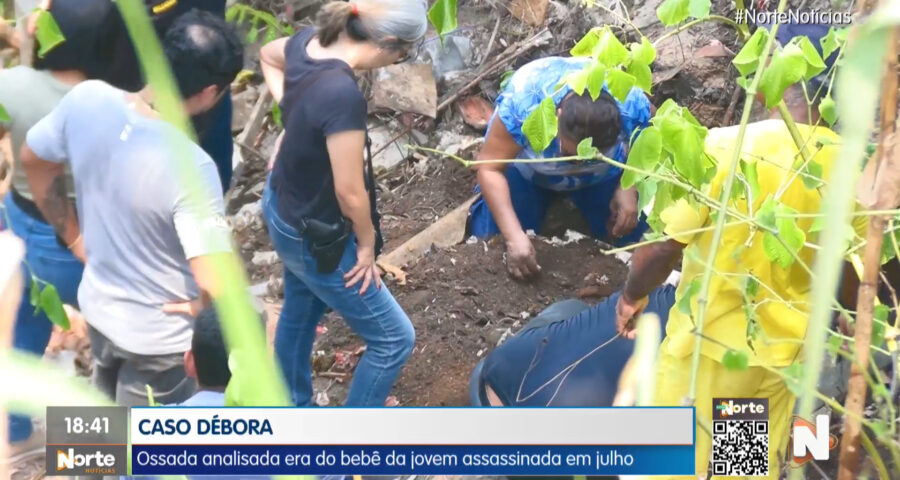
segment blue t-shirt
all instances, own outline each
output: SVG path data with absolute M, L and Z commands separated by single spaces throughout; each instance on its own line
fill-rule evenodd
M 556 87 L 571 73 L 581 71 L 591 60 L 586 58 L 547 57 L 530 62 L 515 72 L 497 99 L 493 118 L 499 118 L 515 140 L 523 149 L 518 158 L 551 158 L 560 156 L 559 140 L 555 138 L 544 152 L 534 152 L 522 129 L 525 120 L 547 96 L 553 94 L 554 103 L 558 106 L 564 97 L 573 90 L 566 84 L 556 91 Z M 555 162 L 524 164 L 513 164 L 527 179 L 545 188 L 562 191 L 574 190 L 589 186 L 620 175 L 621 170 L 601 161 L 588 162 L 577 161 L 573 162 Z M 650 118 L 650 103 L 643 91 L 636 87 L 629 92 L 624 102 L 616 101 L 619 107 L 622 123 L 622 133 L 619 146 L 613 149 L 611 158 L 623 162 L 626 158 L 625 145 L 635 130 L 647 126 Z

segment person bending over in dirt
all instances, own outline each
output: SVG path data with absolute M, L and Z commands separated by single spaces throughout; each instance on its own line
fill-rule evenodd
M 99 78 L 117 87 L 131 92 L 140 90 L 145 84 L 133 43 L 115 2 L 104 0 L 105 12 L 84 19 L 86 27 L 93 28 L 98 39 L 97 46 L 92 52 L 99 62 L 105 67 Z M 232 101 L 230 95 L 223 95 L 218 104 L 208 111 L 194 115 L 192 119 L 201 147 L 211 156 L 217 167 L 223 190 L 228 191 L 232 177 L 233 145 L 231 134 Z M 193 9 L 205 10 L 223 19 L 227 0 L 143 0 L 160 39 L 164 37 L 168 29 L 179 16 Z M 79 4 L 95 0 L 43 0 L 41 5 L 48 6 L 58 3 Z M 32 15 L 29 28 L 33 34 L 36 15 Z
M 470 209 L 469 233 L 483 239 L 501 232 L 506 242 L 509 273 L 516 279 L 526 279 L 539 273 L 540 267 L 526 230 L 539 231 L 550 200 L 557 195 L 568 195 L 586 218 L 595 237 L 615 239 L 616 244 L 628 244 L 640 238 L 648 226 L 639 216 L 636 189 L 622 189 L 618 183 L 623 171 L 602 161 L 518 163 L 508 164 L 499 163 L 478 165 L 476 193 L 482 194 Z M 588 93 L 579 96 L 567 85 L 557 90 L 557 86 L 569 74 L 582 69 L 588 60 L 575 58 L 549 57 L 528 63 L 514 74 L 499 97 L 478 160 L 547 158 L 576 155 L 576 147 L 584 138 L 592 138 L 594 146 L 609 158 L 624 162 L 627 156 L 626 150 L 633 132 L 647 125 L 651 115 L 651 103 L 640 89 L 634 87 L 622 103 L 605 91 L 595 102 Z M 559 120 L 559 135 L 544 152 L 533 152 L 522 129 L 525 120 L 547 95 L 553 92 Z
M 425 0 L 360 0 L 353 2 L 332 2 L 324 6 L 316 18 L 316 27 L 303 29 L 292 37 L 276 40 L 264 46 L 261 52 L 263 74 L 275 100 L 281 104 L 286 132 L 263 196 L 263 213 L 272 242 L 284 266 L 284 304 L 276 330 L 275 350 L 291 390 L 294 404 L 310 405 L 312 393 L 310 356 L 318 322 L 328 306 L 338 312 L 368 345 L 356 369 L 346 404 L 354 406 L 382 406 L 414 345 L 413 324 L 381 281 L 375 259 L 380 249 L 379 217 L 376 210 L 371 163 L 363 161 L 366 141 L 366 102 L 352 71 L 382 67 L 403 60 L 413 44 L 424 36 L 427 26 Z
M 597 407 L 612 406 L 616 395 L 620 376 L 634 349 L 633 339 L 617 338 L 615 323 L 615 307 L 621 292 L 617 292 L 596 306 L 591 307 L 582 301 L 573 299 L 555 303 L 529 322 L 514 336 L 493 351 L 478 364 L 473 373 L 470 384 L 470 400 L 473 406 L 502 406 L 533 407 L 554 406 Z M 664 331 L 670 308 L 674 305 L 675 287 L 666 285 L 651 292 L 645 312 L 659 315 Z
M 711 295 L 707 306 L 694 404 L 698 418 L 712 421 L 712 398 L 717 397 L 751 397 L 768 399 L 770 412 L 770 478 L 778 478 L 779 463 L 787 448 L 788 429 L 795 399 L 780 375 L 769 370 L 788 367 L 798 358 L 806 331 L 810 305 L 810 274 L 798 262 L 813 265 L 815 249 L 804 245 L 797 253 L 799 260 L 786 269 L 770 261 L 764 251 L 763 232 L 743 224 L 726 227 L 715 258 L 716 271 L 709 289 Z M 692 282 L 702 277 L 714 234 L 712 230 L 701 233 L 683 233 L 714 224 L 706 207 L 695 209 L 683 199 L 670 206 L 662 215 L 669 240 L 638 248 L 632 258 L 632 265 L 616 309 L 616 324 L 620 332 L 633 337 L 632 320 L 647 306 L 649 293 L 667 277 L 688 246 L 695 251 L 682 259 L 682 281 L 676 292 L 676 303 L 687 297 Z M 783 119 L 770 119 L 747 125 L 741 158 L 756 163 L 760 193 L 754 200 L 753 211 L 741 203 L 731 204 L 745 215 L 758 210 L 765 199 L 780 192 L 780 202 L 801 214 L 811 215 L 821 212 L 821 196 L 817 190 L 806 188 L 801 180 L 792 176 L 792 167 L 799 154 Z M 695 344 L 694 323 L 699 301 L 689 298 L 690 314 L 674 306 L 670 311 L 666 334 L 659 351 L 655 405 L 679 406 L 688 393 L 691 377 L 691 359 Z M 739 126 L 710 129 L 706 141 L 706 152 L 719 162 L 718 173 L 711 183 L 709 195 L 718 198 L 732 158 Z M 813 160 L 822 166 L 824 178 L 829 178 L 841 138 L 828 128 L 797 124 L 802 137 L 822 140 L 811 152 Z M 753 301 L 760 340 L 748 344 L 748 322 L 744 307 L 744 277 L 751 272 L 762 286 Z M 697 475 L 706 475 L 712 438 L 698 426 L 696 468 Z M 721 360 L 726 353 L 736 351 L 748 356 L 750 367 L 742 371 L 726 369 Z M 807 242 L 817 244 L 817 234 L 810 231 L 814 218 L 797 218 L 797 226 L 805 232 Z M 853 224 L 864 235 L 865 221 Z
M 10 192 L 2 199 L 7 215 L 0 218 L 0 227 L 11 230 L 24 241 L 27 247 L 23 270 L 26 280 L 32 275 L 54 286 L 65 304 L 77 305 L 77 289 L 82 276 L 83 265 L 57 236 L 34 202 L 19 154 L 28 130 L 55 107 L 67 92 L 83 80 L 96 76 L 98 67 L 88 53 L 93 49 L 94 34 L 90 29 L 84 28 L 85 20 L 96 16 L 109 0 L 89 0 L 79 4 L 64 2 L 50 10 L 66 40 L 51 50 L 42 58 L 34 58 L 34 67 L 18 66 L 0 71 L 0 103 L 8 114 L 9 120 L 0 123 L 0 138 L 6 131 L 10 134 L 13 162 L 13 177 Z M 36 312 L 28 300 L 31 281 L 26 282 L 14 329 L 13 348 L 39 356 L 43 355 L 51 335 L 52 324 L 44 312 Z M 9 435 L 13 456 L 25 455 L 37 449 L 43 451 L 43 432 L 33 432 L 31 418 L 12 414 L 9 425 Z M 71 175 L 67 167 L 62 181 L 67 184 L 70 198 L 74 198 Z
M 79 303 L 89 327 L 94 385 L 122 405 L 147 404 L 146 384 L 151 386 L 157 399 L 164 403 L 184 401 L 194 390 L 193 382 L 184 374 L 184 352 L 190 348 L 193 314 L 201 309 L 200 290 L 215 296 L 219 288 L 210 272 L 212 256 L 231 251 L 230 233 L 224 219 L 224 204 L 215 165 L 206 153 L 175 128 L 160 119 L 149 87 L 134 95 L 99 81 L 86 81 L 75 87 L 49 115 L 29 130 L 21 155 L 35 202 L 66 245 L 87 264 L 78 293 Z M 242 46 L 235 32 L 221 19 L 207 12 L 193 11 L 178 18 L 162 42 L 184 102 L 185 111 L 195 115 L 215 106 L 242 66 Z M 180 179 L 177 163 L 188 157 L 201 174 L 198 186 L 207 202 L 197 210 Z M 68 195 L 63 166 L 69 164 L 74 178 L 78 217 Z

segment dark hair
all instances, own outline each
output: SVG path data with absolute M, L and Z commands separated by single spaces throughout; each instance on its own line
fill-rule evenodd
M 115 4 L 107 0 L 54 0 L 49 11 L 66 40 L 52 48 L 42 59 L 35 54 L 34 65 L 37 70 L 78 70 L 90 78 L 95 78 L 103 67 L 102 61 L 95 53 L 100 39 L 98 32 L 103 22 L 116 8 Z
M 578 143 L 586 138 L 592 138 L 593 147 L 603 150 L 613 146 L 618 138 L 622 128 L 619 108 L 614 98 L 604 90 L 597 99 L 593 100 L 586 90 L 583 95 L 571 93 L 564 98 L 560 105 L 559 124 L 559 134 Z
M 235 31 L 224 20 L 209 12 L 193 9 L 175 20 L 164 36 L 163 46 L 177 84 L 184 99 L 192 96 L 211 85 L 224 89 L 231 83 L 243 66 L 243 47 Z
M 208 307 L 199 314 L 195 321 L 191 347 L 197 373 L 197 379 L 199 384 L 204 387 L 226 387 L 231 377 L 231 373 L 228 364 L 228 353 L 221 330 L 218 317 L 213 307 Z
M 391 38 L 391 48 L 401 48 L 409 45 L 420 39 L 425 34 L 427 27 L 426 11 L 427 5 L 424 0 L 352 0 L 351 2 L 339 1 L 332 1 L 321 7 L 315 18 L 319 43 L 326 47 L 334 43 L 342 32 L 346 31 L 350 38 L 357 41 L 371 41 L 380 43 Z

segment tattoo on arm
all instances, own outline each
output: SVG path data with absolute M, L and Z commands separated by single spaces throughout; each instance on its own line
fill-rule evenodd
M 66 227 L 69 220 L 72 207 L 69 200 L 65 174 L 58 174 L 53 180 L 45 193 L 43 201 L 45 217 L 49 224 L 53 226 L 55 230 L 60 237 L 65 238 Z

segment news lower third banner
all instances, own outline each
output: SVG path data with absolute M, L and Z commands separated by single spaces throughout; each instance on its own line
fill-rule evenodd
M 326 474 L 365 475 L 618 475 L 677 475 L 694 473 L 695 434 L 694 408 L 372 408 L 151 408 L 131 408 L 130 429 L 132 474 L 137 475 L 198 475 L 221 474 L 243 475 Z

